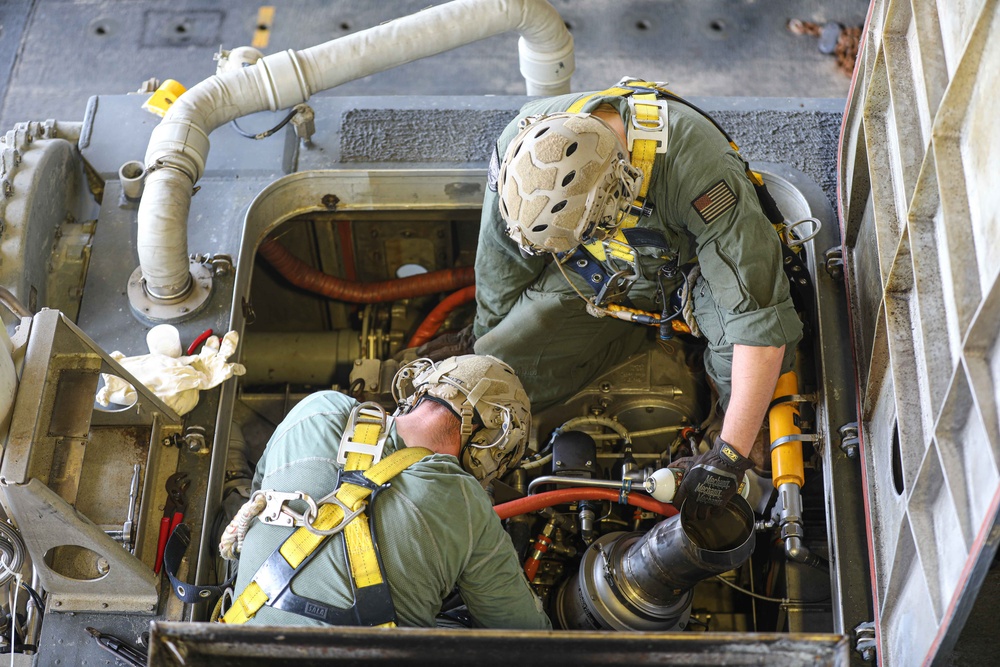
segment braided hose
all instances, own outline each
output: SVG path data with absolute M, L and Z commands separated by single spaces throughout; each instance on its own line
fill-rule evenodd
M 450 313 L 458 307 L 475 299 L 476 291 L 475 285 L 470 285 L 447 296 L 427 315 L 407 344 L 406 348 L 414 348 L 430 340 L 437 332 L 441 325 Z
M 18 530 L 5 521 L 0 521 L 0 587 L 16 576 L 23 566 L 26 553 L 26 548 L 23 540 Z
M 470 267 L 440 270 L 410 277 L 369 283 L 354 282 L 331 276 L 309 266 L 294 256 L 281 243 L 269 238 L 263 242 L 257 252 L 286 279 L 294 285 L 332 299 L 354 303 L 381 303 L 459 289 L 473 285 L 475 281 L 474 269 Z
M 677 514 L 678 510 L 671 504 L 659 502 L 644 494 L 630 493 L 623 499 L 619 491 L 611 489 L 580 487 L 573 487 L 536 494 L 497 505 L 493 508 L 501 520 L 528 513 L 552 506 L 582 500 L 607 500 L 626 503 L 667 517 Z

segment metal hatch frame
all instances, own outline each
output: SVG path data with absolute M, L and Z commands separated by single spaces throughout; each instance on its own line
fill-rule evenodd
M 1000 232 L 995 211 L 1000 184 L 995 110 L 985 92 L 1000 84 L 1000 1 L 988 0 L 962 10 L 907 0 L 872 0 L 843 125 L 838 170 L 838 194 L 855 355 L 878 658 L 882 665 L 912 665 L 939 662 L 956 642 L 1000 542 L 1000 431 L 997 384 L 1000 380 Z

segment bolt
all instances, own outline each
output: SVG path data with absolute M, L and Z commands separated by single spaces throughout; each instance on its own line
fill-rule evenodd
M 585 465 L 589 467 L 590 466 L 592 465 L 592 461 L 588 460 Z
M 170 447 L 172 444 L 172 439 L 169 437 L 164 437 L 161 442 L 162 446 L 166 447 Z
M 109 605 L 107 604 L 109 603 L 103 602 L 101 603 L 101 607 L 107 609 Z
M 56 607 L 60 607 L 62 606 L 62 602 L 58 600 L 57 600 L 53 602 L 53 606 Z
M 180 309 L 179 307 L 179 312 L 183 313 L 187 313 L 189 310 L 189 308 L 187 307 L 181 307 Z
M 563 463 L 562 461 L 556 461 L 556 466 L 560 467 L 564 464 Z
M 96 565 L 98 572 L 102 575 L 107 574 L 110 570 L 110 565 L 107 559 L 103 557 L 97 559 Z
M 339 198 L 335 195 L 331 194 L 327 194 L 322 197 L 321 202 L 323 206 L 329 210 L 334 210 L 340 202 Z

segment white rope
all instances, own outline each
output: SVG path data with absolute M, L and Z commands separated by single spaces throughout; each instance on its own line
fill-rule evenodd
M 694 314 L 694 309 L 693 290 L 696 282 L 700 275 L 700 266 L 696 263 L 688 273 L 682 289 L 681 300 L 682 316 L 694 337 L 702 337 L 701 331 L 697 324 Z
M 220 555 L 227 560 L 236 560 L 242 550 L 244 540 L 250 524 L 263 510 L 266 506 L 267 502 L 263 494 L 254 494 L 240 509 L 226 528 L 220 540 L 219 549 Z

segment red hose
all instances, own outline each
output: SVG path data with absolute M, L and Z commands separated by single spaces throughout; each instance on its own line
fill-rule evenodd
M 368 283 L 353 282 L 331 276 L 309 266 L 294 256 L 282 245 L 273 238 L 263 242 L 258 250 L 259 254 L 285 278 L 295 286 L 314 292 L 332 299 L 354 303 L 381 303 L 459 289 L 475 283 L 474 269 L 470 267 L 441 270 L 404 278 Z
M 475 299 L 476 291 L 475 285 L 470 285 L 447 296 L 428 314 L 409 341 L 406 347 L 411 348 L 416 347 L 430 340 L 437 332 L 448 315 L 456 308 Z
M 613 489 L 584 487 L 571 487 L 537 494 L 529 496 L 495 506 L 494 510 L 502 520 L 535 511 L 550 506 L 582 500 L 606 500 L 619 501 L 619 492 Z M 677 514 L 677 509 L 673 505 L 659 502 L 645 495 L 631 492 L 627 497 L 628 504 L 660 514 L 667 517 Z
M 186 350 L 186 355 L 189 356 L 194 355 L 198 347 L 214 334 L 213 329 L 207 329 L 197 337 L 194 340 Z

